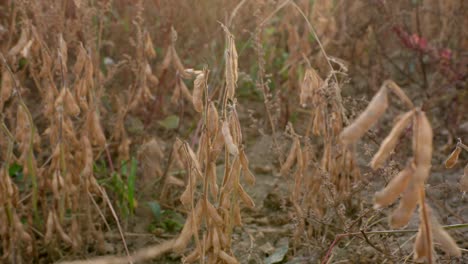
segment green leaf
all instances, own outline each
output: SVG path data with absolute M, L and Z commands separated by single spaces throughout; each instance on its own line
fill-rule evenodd
M 25 58 L 20 58 L 19 63 L 18 61 L 19 70 L 23 69 L 27 64 L 28 62 L 29 61 Z
M 278 245 L 279 247 L 268 257 L 264 260 L 264 263 L 266 264 L 270 264 L 279 263 L 283 261 L 289 249 L 289 241 L 286 239 L 285 238 L 282 242 L 281 240 L 279 241 L 284 243 L 279 243 L 282 245 Z
M 169 130 L 174 129 L 176 129 L 179 125 L 179 117 L 175 115 L 171 115 L 167 117 L 164 120 L 158 121 L 158 125 L 159 124 L 165 128 Z
M 149 201 L 151 202 L 147 202 L 147 204 L 150 208 L 152 213 L 155 218 L 156 221 L 159 222 L 161 221 L 162 212 L 161 209 L 160 204 L 155 201 Z
M 23 167 L 20 165 L 16 163 L 13 163 L 13 164 L 9 166 L 9 176 L 15 178 L 19 180 L 22 180 L 23 176 L 22 170 L 23 172 Z

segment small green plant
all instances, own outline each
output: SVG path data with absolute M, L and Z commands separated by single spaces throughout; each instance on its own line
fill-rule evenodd
M 116 196 L 117 205 L 120 210 L 121 214 L 126 217 L 132 217 L 135 209 L 138 205 L 138 203 L 135 197 L 135 187 L 137 168 L 138 164 L 137 159 L 133 157 L 128 161 L 122 161 L 120 169 L 113 172 L 111 177 L 102 181 L 101 180 L 101 184 L 111 190 Z M 95 164 L 95 169 L 99 171 L 106 171 L 106 168 L 101 165 L 96 166 L 98 164 Z
M 166 210 L 162 209 L 159 203 L 155 201 L 147 202 L 147 206 L 151 209 L 154 219 L 148 228 L 150 233 L 158 233 L 160 229 L 165 232 L 171 232 L 169 233 L 179 232 L 183 226 L 185 221 L 183 216 L 176 212 L 172 210 Z

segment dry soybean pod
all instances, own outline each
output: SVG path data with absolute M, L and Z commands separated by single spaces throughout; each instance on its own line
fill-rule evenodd
M 378 120 L 384 113 L 388 106 L 387 89 L 384 84 L 373 98 L 363 113 L 350 125 L 343 130 L 340 136 L 342 142 L 346 144 L 355 142 L 364 135 L 364 133 L 370 129 Z
M 410 181 L 414 173 L 414 166 L 411 162 L 407 167 L 400 172 L 394 177 L 384 189 L 376 193 L 374 199 L 374 208 L 381 208 L 389 205 L 393 203 L 398 197 L 407 188 Z
M 403 115 L 403 117 L 397 122 L 388 136 L 384 140 L 380 147 L 378 152 L 374 156 L 371 162 L 371 166 L 374 170 L 381 167 L 382 163 L 386 160 L 394 149 L 402 132 L 408 125 L 412 119 L 414 113 L 413 109 Z

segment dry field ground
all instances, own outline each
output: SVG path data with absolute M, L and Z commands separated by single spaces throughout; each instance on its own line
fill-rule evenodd
M 0 263 L 226 263 L 468 263 L 468 132 L 468 1 L 462 0 L 172 0 L 0 0 Z

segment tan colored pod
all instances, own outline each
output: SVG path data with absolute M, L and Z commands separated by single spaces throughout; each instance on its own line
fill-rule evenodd
M 373 126 L 384 113 L 388 107 L 387 88 L 384 86 L 382 86 L 378 93 L 375 95 L 363 113 L 350 125 L 344 129 L 340 135 L 340 138 L 343 143 L 348 144 L 356 142 L 360 138 Z
M 207 118 L 207 122 L 206 126 L 210 136 L 212 137 L 217 134 L 218 128 L 219 116 L 216 108 L 213 102 L 210 102 L 208 107 Z
M 244 178 L 249 185 L 254 185 L 256 180 L 255 177 L 249 168 L 249 162 L 247 157 L 243 149 L 242 149 L 240 153 L 240 160 L 242 168 Z
M 194 81 L 194 87 L 192 97 L 194 108 L 197 112 L 202 112 L 203 110 L 203 92 L 205 85 L 206 80 L 205 79 L 205 74 L 202 73 L 198 75 L 197 76 Z
M 224 251 L 220 251 L 218 255 L 218 256 L 228 264 L 239 264 L 239 263 L 235 257 L 231 256 Z
M 408 185 L 414 173 L 414 166 L 411 161 L 411 163 L 394 177 L 384 189 L 376 193 L 374 197 L 374 208 L 378 209 L 389 205 L 393 203 L 397 199 L 400 194 L 404 192 Z
M 65 110 L 68 115 L 75 116 L 79 115 L 80 111 L 80 109 L 73 95 L 71 94 L 70 89 L 66 88 L 62 88 L 65 90 L 64 101 L 64 106 Z
M 413 143 L 414 161 L 417 166 L 425 166 L 423 167 L 431 166 L 432 153 L 433 147 L 432 149 L 433 134 L 431 126 L 426 115 L 422 110 L 416 110 L 415 119 L 413 130 L 414 136 Z
M 394 211 L 390 217 L 390 223 L 393 228 L 399 228 L 403 227 L 407 225 L 418 203 L 418 195 L 420 186 L 415 185 L 414 182 L 410 182 L 408 187 L 404 193 L 397 208 Z
M 460 148 L 462 147 L 457 146 L 455 149 L 449 156 L 446 160 L 445 163 L 445 167 L 448 168 L 452 168 L 457 162 L 462 149 Z
M 382 166 L 382 165 L 388 158 L 395 147 L 401 134 L 411 121 L 414 114 L 414 110 L 406 112 L 395 125 L 389 135 L 385 138 L 378 151 L 374 156 L 371 162 L 371 166 L 374 170 Z
M 385 85 L 394 93 L 398 96 L 400 100 L 406 104 L 408 108 L 413 109 L 414 107 L 413 103 L 412 102 L 404 92 L 401 88 L 401 87 L 396 84 L 393 80 L 388 80 L 384 82 L 384 86 Z
M 441 225 L 433 215 L 430 208 L 428 206 L 427 208 L 428 213 L 430 220 L 431 218 L 431 223 L 432 233 L 434 241 L 438 243 L 438 247 L 439 245 L 447 254 L 451 256 L 460 257 L 461 255 L 461 251 L 459 247 L 457 245 L 455 241 Z
M 422 226 L 420 226 L 417 234 L 416 237 L 414 245 L 414 260 L 418 262 L 424 261 L 429 259 L 430 254 L 432 254 L 432 251 L 430 246 L 428 243 L 426 235 L 425 228 Z
M 280 170 L 280 174 L 284 176 L 286 176 L 289 169 L 293 166 L 297 156 L 297 151 L 295 150 L 300 147 L 300 143 L 299 139 L 295 138 L 291 148 L 285 162 L 283 164 Z
M 182 252 L 187 246 L 193 234 L 198 231 L 199 227 L 199 222 L 197 218 L 201 217 L 202 212 L 202 208 L 201 201 L 199 201 L 193 211 L 195 211 L 190 213 L 189 213 L 184 226 L 178 237 L 174 243 L 173 246 L 175 252 Z
M 213 220 L 216 225 L 221 226 L 223 225 L 223 220 L 214 206 L 207 200 L 205 200 L 205 203 L 208 214 Z
M 245 204 L 248 208 L 254 208 L 255 206 L 255 204 L 252 198 L 248 195 L 240 184 L 237 184 L 237 190 L 239 194 L 240 197 Z
M 323 79 L 319 76 L 315 70 L 311 68 L 307 68 L 301 85 L 300 100 L 300 104 L 304 107 L 308 104 L 312 102 L 312 99 L 314 95 L 314 92 L 320 88 L 323 84 Z
M 237 156 L 239 153 L 238 147 L 234 144 L 232 136 L 230 131 L 228 122 L 226 121 L 224 121 L 222 125 L 222 133 L 224 140 L 226 146 L 230 154 Z

